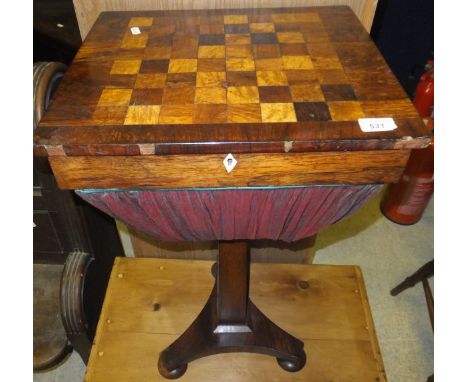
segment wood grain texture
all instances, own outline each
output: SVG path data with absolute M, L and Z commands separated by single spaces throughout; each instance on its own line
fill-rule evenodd
M 260 6 L 257 1 L 249 0 L 224 0 L 214 3 L 207 0 L 199 0 L 193 1 L 183 0 L 171 2 L 161 1 L 140 0 L 129 2 L 122 0 L 99 0 L 95 1 L 87 0 L 73 0 L 74 6 L 82 39 L 85 39 L 100 12 L 107 11 L 122 11 L 165 10 L 170 9 L 177 10 L 204 9 L 223 8 L 227 9 L 257 7 L 280 7 L 342 5 L 349 5 L 354 12 L 363 24 L 368 32 L 370 32 L 378 0 L 280 0 L 272 0 L 262 1 Z M 269 30 L 260 29 L 259 32 L 268 32 Z
M 360 268 L 352 266 L 261 265 L 253 263 L 251 275 L 251 297 L 254 303 L 275 322 L 304 341 L 308 362 L 302 371 L 287 374 L 279 369 L 274 358 L 253 354 L 236 354 L 234 363 L 232 354 L 222 354 L 204 358 L 192 363 L 181 380 L 200 381 L 218 381 L 221 374 L 226 381 L 274 381 L 283 376 L 289 381 L 320 382 L 333 380 L 348 381 L 386 381 L 385 372 L 376 337 Z M 140 380 L 149 381 L 166 380 L 158 374 L 155 366 L 159 352 L 172 342 L 194 319 L 207 299 L 214 282 L 210 272 L 211 262 L 156 259 L 121 259 L 115 262 L 85 379 L 87 382 Z M 123 348 L 132 350 L 124 353 Z
M 186 11 L 108 12 L 101 14 L 62 81 L 48 110 L 35 132 L 35 154 L 49 156 L 57 179 L 63 188 L 143 188 L 269 186 L 383 183 L 398 180 L 410 149 L 424 147 L 430 143 L 430 134 L 363 27 L 348 7 L 308 7 Z M 361 117 L 393 117 L 398 128 L 389 132 L 363 133 L 356 120 Z M 221 160 L 230 151 L 241 161 L 233 173 L 227 175 Z M 139 27 L 140 34 L 130 34 L 129 27 Z
M 423 147 L 429 143 L 428 133 L 414 108 L 363 27 L 348 7 L 295 8 L 126 12 L 103 12 L 73 61 L 35 135 L 36 153 L 58 155 L 139 155 L 139 150 L 132 145 L 155 144 L 155 154 L 270 152 L 281 152 L 282 143 L 292 141 L 292 151 L 358 150 L 414 148 Z M 399 128 L 390 132 L 362 133 L 356 120 L 362 117 L 394 117 Z M 129 30 L 130 25 L 140 27 L 140 34 L 133 35 Z
M 227 173 L 223 163 L 224 155 L 208 155 L 192 156 L 188 155 L 115 157 L 109 156 L 68 157 L 56 156 L 49 158 L 51 165 L 60 187 L 64 189 L 149 188 L 222 187 L 285 186 L 323 184 L 361 184 L 394 182 L 398 180 L 405 166 L 409 153 L 405 150 L 385 151 L 337 152 L 294 154 L 237 154 L 237 165 L 231 173 Z

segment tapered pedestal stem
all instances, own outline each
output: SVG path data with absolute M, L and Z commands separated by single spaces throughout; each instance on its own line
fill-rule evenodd
M 305 365 L 306 356 L 303 350 L 303 342 L 287 333 L 267 318 L 252 302 L 249 298 L 249 272 L 250 268 L 249 251 L 247 241 L 219 242 L 218 266 L 214 268 L 217 274 L 215 285 L 206 305 L 196 319 L 180 337 L 160 354 L 158 365 L 159 372 L 166 378 L 174 379 L 179 377 L 185 373 L 188 363 L 199 358 L 219 353 L 234 352 L 249 352 L 265 354 L 276 357 L 280 366 L 284 369 L 291 372 L 300 370 Z

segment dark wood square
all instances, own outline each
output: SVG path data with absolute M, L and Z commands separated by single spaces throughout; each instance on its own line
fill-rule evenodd
M 331 121 L 331 116 L 329 112 L 327 104 L 324 102 L 295 102 L 294 105 L 296 116 L 298 121 Z
M 344 84 L 339 84 L 335 85 L 334 84 L 330 85 L 321 85 L 321 88 L 326 100 L 329 101 L 336 101 L 357 100 L 356 96 L 352 86 Z
M 280 44 L 280 50 L 282 55 L 285 56 L 299 56 L 308 55 L 308 52 L 306 44 L 300 43 L 293 43 L 289 44 Z
M 224 16 L 222 15 L 201 15 L 200 18 L 200 24 L 201 26 L 206 25 L 224 25 Z
M 175 33 L 175 25 L 173 24 L 169 24 L 167 25 L 161 25 L 153 26 L 149 34 L 151 40 L 154 36 L 163 36 L 170 35 L 174 33 Z
M 252 33 L 251 36 L 251 40 L 253 44 L 276 44 L 278 43 L 276 34 L 274 33 Z
M 249 24 L 226 24 L 224 27 L 224 33 L 228 34 L 245 33 L 250 33 Z
M 188 44 L 181 45 L 182 45 L 176 46 L 178 47 L 174 46 L 171 52 L 171 58 L 182 59 L 189 59 L 197 57 L 198 49 L 198 45 Z
M 110 87 L 125 88 L 130 88 L 134 87 L 135 82 L 136 78 L 136 75 L 121 75 L 119 74 L 113 75 L 112 74 L 108 76 L 108 86 Z
M 256 86 L 257 84 L 256 72 L 252 71 L 251 72 L 247 71 L 242 71 L 244 72 L 239 71 L 241 72 L 227 72 L 226 79 L 227 85 L 230 86 Z
M 193 104 L 195 95 L 195 88 L 182 88 L 178 87 L 174 88 L 170 88 L 166 87 L 164 90 L 163 99 L 163 104 L 168 104 L 172 105 L 179 104 Z
M 199 45 L 223 45 L 225 44 L 224 39 L 224 34 L 209 34 L 205 35 L 200 35 L 199 38 Z
M 176 33 L 181 34 L 193 35 L 200 34 L 200 27 L 199 25 L 185 24 L 181 24 L 176 26 Z
M 163 60 L 143 60 L 141 64 L 140 71 L 140 73 L 167 73 L 169 65 L 169 61 L 170 60 L 167 59 Z
M 271 14 L 266 13 L 264 14 L 256 13 L 249 15 L 249 21 L 252 23 L 261 23 L 272 22 L 272 18 Z
M 132 96 L 130 101 L 130 105 L 158 105 L 162 104 L 162 100 L 163 94 L 164 89 L 160 88 L 155 89 L 133 89 Z
M 253 45 L 254 54 L 254 58 L 262 59 L 263 58 L 273 58 L 280 57 L 281 55 L 280 49 L 278 45 L 276 44 L 255 44 L 257 45 Z
M 208 34 L 223 34 L 224 32 L 224 25 L 221 20 L 221 23 L 219 24 L 204 24 L 200 25 L 200 33 L 201 35 Z
M 217 59 L 219 58 L 203 59 L 199 58 L 197 62 L 197 71 L 200 72 L 223 72 L 226 70 L 226 66 L 225 59 L 221 58 Z
M 146 46 L 150 47 L 161 46 L 173 46 L 174 36 L 175 35 L 171 34 L 169 35 L 159 36 L 149 39 L 146 45 Z
M 190 73 L 169 73 L 166 78 L 166 87 L 172 87 L 170 88 L 179 87 L 195 87 L 196 81 L 196 75 L 195 71 Z
M 288 86 L 262 86 L 258 88 L 260 101 L 262 103 L 284 103 L 291 102 L 292 100 L 291 94 Z

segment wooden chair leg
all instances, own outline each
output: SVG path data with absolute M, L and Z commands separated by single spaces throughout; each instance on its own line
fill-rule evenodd
M 429 314 L 433 331 L 434 331 L 434 300 L 432 292 L 429 284 L 427 280 L 428 279 L 423 279 L 423 281 L 422 281 L 426 299 Z
M 433 275 L 434 271 L 434 260 L 432 260 L 425 264 L 412 275 L 408 277 L 401 283 L 391 290 L 390 295 L 395 296 L 407 289 L 411 287 L 425 279 Z
M 431 260 L 420 268 L 412 275 L 408 277 L 401 283 L 391 290 L 391 295 L 395 296 L 407 289 L 413 286 L 419 282 L 422 282 L 430 318 L 433 332 L 434 330 L 434 300 L 433 295 L 428 282 L 427 278 L 434 274 L 434 260 Z M 427 378 L 427 382 L 434 382 L 434 375 L 432 375 Z

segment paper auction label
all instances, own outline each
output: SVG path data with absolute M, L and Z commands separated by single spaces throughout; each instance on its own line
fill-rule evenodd
M 393 130 L 397 128 L 397 126 L 392 118 L 359 118 L 358 122 L 362 131 L 365 132 L 370 132 L 389 131 Z

